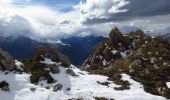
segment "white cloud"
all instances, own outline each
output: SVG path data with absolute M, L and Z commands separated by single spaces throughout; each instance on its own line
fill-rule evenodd
M 55 38 L 55 39 L 63 36 L 64 35 L 71 34 L 77 31 L 80 25 L 79 24 L 77 19 L 79 19 L 79 10 L 74 10 L 70 12 L 66 13 L 63 13 L 58 11 L 54 11 L 48 8 L 49 7 L 39 6 L 30 6 L 20 7 L 14 6 L 13 7 L 12 2 L 5 2 L 0 4 L 0 30 L 2 36 L 2 33 L 8 35 L 26 35 L 30 37 L 38 39 L 38 38 L 42 39 L 43 38 Z M 65 25 L 63 24 L 59 24 L 64 21 L 68 20 L 71 22 Z M 6 9 L 7 7 L 7 10 L 3 10 Z
M 0 0 L 0 35 L 14 35 L 12 36 L 20 35 L 24 35 L 36 39 L 58 39 L 58 38 L 80 34 L 81 36 L 86 35 L 92 34 L 99 35 L 107 35 L 114 26 L 116 26 L 124 32 L 128 32 L 135 29 L 140 28 L 146 31 L 150 31 L 153 33 L 163 32 L 164 34 L 170 30 L 169 25 L 170 27 L 170 14 L 165 14 L 159 13 L 151 17 L 147 15 L 148 16 L 141 17 L 137 16 L 129 18 L 128 16 L 124 16 L 123 14 L 131 15 L 130 13 L 133 8 L 129 8 L 129 5 L 136 4 L 135 0 L 86 0 L 86 3 L 81 3 L 78 5 L 76 5 L 72 11 L 66 13 L 58 11 L 51 10 L 49 7 L 40 5 L 24 6 L 15 6 L 11 0 Z M 137 6 L 137 10 L 139 15 L 143 13 L 149 9 L 139 10 Z M 165 0 L 163 0 L 161 4 L 155 3 L 160 6 L 165 5 Z M 140 4 L 146 4 L 141 1 L 141 0 Z M 147 0 L 142 1 L 144 2 Z M 90 24 L 83 24 L 88 23 Z

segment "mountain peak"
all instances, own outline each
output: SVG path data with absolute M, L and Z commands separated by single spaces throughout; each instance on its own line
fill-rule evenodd
M 166 86 L 166 82 L 169 82 L 170 78 L 169 76 L 170 66 L 170 43 L 166 40 L 160 37 L 157 37 L 153 38 L 147 35 L 141 30 L 139 30 L 135 32 L 131 32 L 124 36 L 117 30 L 119 29 L 115 29 L 111 31 L 110 35 L 109 42 L 104 42 L 99 44 L 93 52 L 91 56 L 84 62 L 81 68 L 89 71 L 92 73 L 102 74 L 107 75 L 110 79 L 120 83 L 120 79 L 117 77 L 119 77 L 121 73 L 125 73 L 129 74 L 132 78 L 133 79 L 143 84 L 144 85 L 144 89 L 145 91 L 153 94 L 160 95 L 165 97 L 170 98 L 170 89 Z M 127 83 L 125 86 L 125 81 L 123 89 L 127 89 Z

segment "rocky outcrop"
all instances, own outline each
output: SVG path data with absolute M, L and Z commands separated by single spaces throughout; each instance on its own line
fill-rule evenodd
M 93 52 L 91 56 L 82 64 L 81 69 L 95 69 L 102 68 L 109 65 L 119 59 L 126 57 L 126 55 L 130 53 L 130 50 L 134 48 L 131 44 L 132 41 L 134 41 L 127 36 L 125 36 L 116 28 L 115 28 L 110 32 L 108 40 L 104 42 L 98 44 L 96 48 Z
M 6 52 L 1 49 L 0 50 L 0 70 L 5 71 L 3 70 L 7 70 L 10 71 L 16 69 L 15 62 L 11 56 Z
M 125 73 L 130 75 L 133 79 L 143 84 L 144 86 L 145 91 L 157 95 L 166 96 L 164 97 L 170 98 L 170 89 L 166 86 L 166 82 L 170 81 L 170 49 L 170 43 L 166 40 L 162 39 L 161 37 L 157 37 L 153 38 L 147 35 L 141 30 L 139 30 L 135 32 L 131 32 L 125 35 L 121 35 L 123 34 L 116 28 L 114 28 L 110 33 L 108 41 L 99 44 L 93 52 L 91 56 L 85 61 L 81 68 L 85 70 L 87 70 L 93 73 L 103 74 L 109 76 L 109 79 L 117 82 L 120 83 L 120 81 L 118 77 L 121 73 Z
M 57 48 L 53 45 L 50 45 L 48 49 L 46 48 L 48 47 L 38 46 L 35 48 L 35 56 L 32 58 L 23 60 L 24 65 L 23 67 L 24 71 L 31 74 L 31 75 L 30 79 L 31 83 L 36 84 L 40 81 L 46 80 L 48 84 L 49 83 L 54 83 L 57 81 L 55 80 L 54 80 L 50 73 L 55 74 L 60 73 L 60 72 L 59 66 L 68 67 L 71 65 L 71 64 L 68 58 L 59 52 Z M 51 59 L 46 59 L 49 58 Z

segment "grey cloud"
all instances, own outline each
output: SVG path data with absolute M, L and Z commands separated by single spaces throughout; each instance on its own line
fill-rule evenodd
M 65 20 L 60 23 L 61 24 L 68 24 L 72 21 L 69 20 Z
M 89 10 L 85 9 L 82 8 L 82 15 L 85 15 L 84 20 L 81 22 L 84 24 L 90 24 L 101 23 L 113 21 L 113 22 L 118 21 L 122 21 L 132 19 L 132 18 L 143 17 L 151 16 L 166 15 L 170 14 L 170 1 L 168 0 L 117 0 L 120 2 L 112 2 L 115 0 L 104 0 L 107 2 L 102 2 L 100 3 L 105 3 L 102 9 L 104 11 L 102 12 L 97 12 L 102 14 L 100 15 L 105 17 L 102 17 L 96 16 L 92 13 L 96 12 L 96 9 L 101 9 L 100 6 L 96 6 L 95 4 L 90 5 L 93 6 Z M 114 10 L 110 11 L 113 7 L 117 8 L 121 12 L 114 12 Z M 87 0 L 84 5 L 87 6 L 90 4 L 86 4 L 88 3 L 92 3 Z M 117 7 L 117 3 L 122 3 L 122 5 L 119 7 Z M 108 4 L 109 1 L 112 4 Z M 127 11 L 123 11 L 123 10 L 127 9 Z M 124 6 L 123 3 L 123 1 L 124 2 Z M 128 2 L 128 4 L 125 3 Z M 122 13 L 121 11 L 122 10 Z

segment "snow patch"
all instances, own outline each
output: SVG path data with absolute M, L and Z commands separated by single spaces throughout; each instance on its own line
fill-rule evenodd
M 166 82 L 167 87 L 170 88 L 170 82 Z
M 110 51 L 115 55 L 115 54 L 119 51 L 115 50 Z

